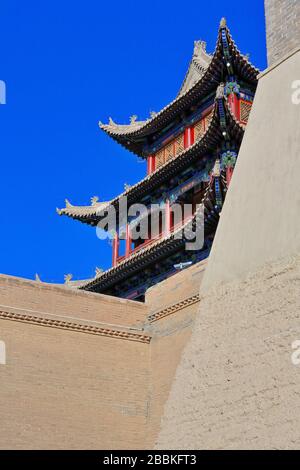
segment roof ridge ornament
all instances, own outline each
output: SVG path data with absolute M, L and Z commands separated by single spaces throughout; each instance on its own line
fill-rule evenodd
M 73 207 L 73 206 L 68 199 L 65 199 L 65 206 L 68 207 Z
M 110 116 L 109 118 L 109 125 L 114 126 L 116 126 L 116 124 Z
M 227 26 L 227 22 L 225 17 L 223 17 L 220 22 L 220 28 L 225 28 Z
M 35 281 L 38 282 L 42 282 L 40 277 L 38 273 L 36 273 L 35 276 Z
M 224 83 L 221 83 L 218 87 L 216 93 L 216 97 L 217 99 L 221 99 L 224 98 L 224 91 L 225 87 Z
M 73 276 L 72 274 L 67 274 L 65 275 L 64 276 L 64 283 L 67 284 L 72 280 Z
M 220 160 L 221 159 L 217 158 L 214 165 L 212 174 L 216 177 L 220 177 L 221 169 Z
M 194 43 L 194 56 L 198 56 L 202 53 L 200 52 L 206 52 L 206 48 L 207 44 L 206 41 L 200 40 L 195 40 Z
M 90 200 L 91 202 L 91 206 L 95 206 L 99 201 L 99 197 L 97 196 L 93 196 L 93 198 L 92 196 Z
M 99 276 L 103 273 L 104 270 L 102 268 L 96 267 L 95 270 L 95 278 Z
M 138 115 L 137 117 L 137 115 L 134 115 L 130 116 L 130 124 L 133 124 L 137 122 Z

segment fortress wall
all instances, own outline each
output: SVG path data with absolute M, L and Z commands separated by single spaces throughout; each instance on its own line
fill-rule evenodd
M 300 50 L 281 63 L 266 71 L 260 79 L 253 107 L 235 171 L 224 206 L 211 254 L 200 290 L 201 298 L 199 311 L 196 316 L 191 337 L 184 351 L 166 404 L 157 447 L 166 449 L 246 449 L 296 449 L 300 447 L 300 397 L 299 393 L 300 367 L 292 363 L 292 343 L 300 338 L 300 217 L 300 196 L 299 185 L 300 163 L 300 106 L 292 101 L 292 83 L 300 77 Z
M 146 437 L 149 396 L 148 392 L 149 378 L 149 344 L 59 329 L 0 319 L 0 339 L 6 342 L 7 365 L 0 365 L 0 449 L 111 449 L 118 448 L 133 449 L 144 448 Z
M 161 449 L 300 449 L 300 366 L 293 365 L 291 358 L 293 351 L 291 343 L 300 339 L 300 257 L 268 266 L 241 282 L 237 281 L 207 292 L 200 304 L 200 309 L 196 317 L 192 335 L 183 354 L 166 406 L 157 445 Z
M 0 308 L 8 309 L 12 307 L 14 311 L 23 310 L 39 315 L 45 313 L 48 315 L 54 315 L 58 317 L 73 317 L 81 320 L 94 321 L 123 326 L 141 327 L 146 317 L 148 310 L 146 306 L 140 303 L 116 298 L 100 294 L 96 294 L 79 290 L 65 286 L 57 286 L 4 275 L 0 275 Z
M 200 263 L 153 287 L 147 296 L 147 305 L 139 303 L 47 284 L 6 276 L 0 276 L 0 340 L 6 343 L 7 365 L 0 365 L 0 448 L 27 449 L 59 448 L 64 449 L 118 449 L 153 448 L 159 429 L 161 416 L 182 351 L 192 331 L 194 318 L 198 307 L 198 287 L 205 263 Z M 89 333 L 85 328 L 93 327 Z
M 73 448 L 143 448 L 146 439 L 149 401 L 149 389 L 150 337 L 145 335 L 142 329 L 148 310 L 143 304 L 57 286 L 0 275 L 0 339 L 6 343 L 6 365 L 0 365 L 0 448 L 29 449 L 58 448 L 62 449 Z
M 268 61 L 269 65 L 272 65 L 298 46 L 300 45 L 300 4 L 299 0 L 265 0 L 266 23 L 267 35 L 268 57 Z
M 173 276 L 158 284 L 149 289 L 146 293 L 146 305 L 149 305 L 150 313 L 154 311 L 176 303 L 182 301 L 182 300 L 199 294 L 199 287 L 202 281 L 207 263 L 207 259 L 200 262 L 190 267 L 178 272 Z
M 298 253 L 300 249 L 300 194 L 299 190 L 300 158 L 300 105 L 293 102 L 292 97 L 296 90 L 292 88 L 293 83 L 300 78 L 300 49 L 283 62 L 264 73 L 260 79 L 249 121 L 242 144 L 235 170 L 223 209 L 202 286 L 202 292 L 216 284 L 238 279 L 258 269 L 268 262 Z
M 151 398 L 149 418 L 149 433 L 148 448 L 153 448 L 157 438 L 159 431 L 165 403 L 168 398 L 175 375 L 176 370 L 180 361 L 183 350 L 191 336 L 194 320 L 199 307 L 199 302 L 177 311 L 151 325 L 151 332 L 153 336 L 151 343 Z
M 146 325 L 146 332 L 152 335 L 151 348 L 151 364 L 150 368 L 151 378 L 150 390 L 151 396 L 149 415 L 148 449 L 153 447 L 158 435 L 162 415 L 165 403 L 168 397 L 178 364 L 179 364 L 182 352 L 192 333 L 195 316 L 199 307 L 199 286 L 203 277 L 207 260 L 180 271 L 175 275 L 151 288 L 146 295 L 146 303 L 149 307 L 150 320 L 159 309 L 159 316 Z

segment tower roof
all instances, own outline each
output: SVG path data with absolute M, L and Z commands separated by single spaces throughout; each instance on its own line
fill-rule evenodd
M 102 202 L 94 201 L 91 206 L 74 206 L 66 199 L 66 207 L 62 209 L 57 209 L 58 215 L 64 215 L 88 224 L 94 226 L 99 222 L 104 214 L 106 208 L 111 204 L 117 208 L 118 202 L 121 197 L 128 196 L 128 203 L 132 203 L 137 201 L 156 187 L 193 161 L 207 154 L 208 151 L 217 147 L 224 139 L 222 132 L 220 120 L 220 103 L 224 109 L 226 124 L 226 128 L 230 135 L 235 137 L 236 140 L 241 142 L 244 132 L 245 126 L 236 120 L 231 111 L 224 93 L 224 87 L 220 86 L 217 91 L 210 123 L 204 135 L 191 146 L 169 160 L 160 167 L 140 181 L 127 189 L 120 195 L 108 202 Z
M 247 82 L 256 84 L 259 70 L 253 66 L 245 55 L 241 54 L 232 38 L 229 30 L 224 19 L 221 20 L 215 51 L 212 55 L 207 54 L 204 41 L 196 41 L 194 47 L 194 52 L 186 75 L 177 97 L 160 111 L 152 114 L 147 120 L 138 121 L 137 116 L 131 116 L 129 124 L 117 124 L 110 118 L 108 124 L 99 123 L 99 127 L 115 140 L 129 150 L 141 157 L 146 158 L 144 147 L 147 138 L 164 128 L 184 111 L 189 109 L 194 103 L 215 90 L 217 86 L 223 79 L 224 73 L 229 64 L 232 69 L 236 73 Z

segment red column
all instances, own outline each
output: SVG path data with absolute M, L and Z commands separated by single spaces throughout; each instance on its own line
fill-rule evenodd
M 240 120 L 240 100 L 238 96 L 234 93 L 232 93 L 228 96 L 228 100 L 230 108 L 233 114 L 238 121 Z
M 166 235 L 170 233 L 171 231 L 171 212 L 170 201 L 167 199 L 165 202 L 165 233 Z
M 193 141 L 193 129 L 191 127 L 187 127 L 184 132 L 184 147 L 187 148 L 192 145 Z
M 231 180 L 233 172 L 233 167 L 227 167 L 226 170 L 226 177 L 227 187 L 229 187 Z
M 155 171 L 155 155 L 152 155 L 151 158 L 151 173 Z
M 130 226 L 128 223 L 126 226 L 126 240 L 125 255 L 126 259 L 128 257 L 131 251 L 131 243 L 130 230 Z
M 155 168 L 155 155 L 149 155 L 147 159 L 147 174 L 152 174 L 150 173 L 154 172 Z
M 112 247 L 113 247 L 112 251 L 113 251 L 112 263 L 113 267 L 116 266 L 117 262 L 118 255 L 119 251 L 119 242 L 118 233 L 116 233 L 114 239 L 113 238 L 113 243 Z

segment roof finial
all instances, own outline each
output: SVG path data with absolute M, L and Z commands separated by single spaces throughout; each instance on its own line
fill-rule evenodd
M 137 115 L 132 115 L 130 118 L 130 124 L 134 124 L 137 120 Z
M 196 40 L 195 42 L 194 40 L 194 56 L 199 56 L 202 51 L 206 52 L 206 47 L 207 43 L 204 41 L 200 40 Z
M 213 176 L 218 177 L 220 176 L 220 159 L 218 158 L 215 162 L 213 169 Z
M 95 270 L 95 277 L 96 277 L 102 274 L 103 273 L 103 269 L 98 267 L 96 267 Z
M 35 281 L 38 282 L 42 282 L 39 275 L 36 273 L 35 276 Z
M 115 124 L 112 118 L 110 116 L 109 118 L 109 125 L 115 125 Z
M 131 185 L 127 183 L 124 183 L 124 190 L 127 191 L 131 188 Z
M 72 207 L 72 205 L 68 199 L 65 199 L 65 206 L 68 207 Z
M 225 28 L 227 26 L 227 22 L 225 17 L 223 17 L 220 22 L 220 28 Z
M 219 99 L 223 98 L 224 96 L 224 83 L 221 83 L 218 87 L 216 93 L 216 98 Z
M 92 206 L 96 205 L 99 201 L 99 197 L 98 196 L 94 196 L 89 200 L 91 200 L 91 204 Z
M 64 275 L 64 280 L 66 284 L 67 284 L 72 280 L 73 276 L 72 274 L 68 274 Z

